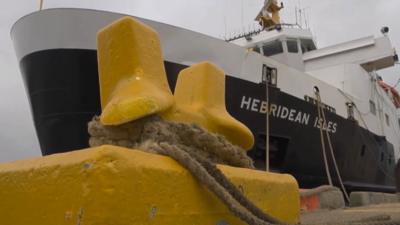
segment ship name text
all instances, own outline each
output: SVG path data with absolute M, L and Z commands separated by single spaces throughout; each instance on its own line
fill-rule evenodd
M 303 125 L 310 125 L 310 120 L 312 126 L 319 129 L 322 125 L 323 130 L 327 130 L 327 131 L 332 133 L 336 133 L 337 129 L 337 123 L 332 121 L 328 121 L 324 122 L 323 119 L 317 116 L 311 120 L 311 114 L 297 109 L 291 108 L 285 106 L 271 103 L 268 111 L 268 103 L 259 99 L 243 96 L 240 104 L 240 108 L 246 110 L 260 113 L 265 115 L 269 110 L 269 115 L 276 118 L 287 120 L 291 122 L 296 123 Z

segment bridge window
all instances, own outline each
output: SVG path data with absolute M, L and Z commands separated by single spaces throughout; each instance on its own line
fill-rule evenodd
M 316 47 L 314 43 L 311 39 L 301 39 L 300 41 L 301 45 L 302 53 L 305 53 L 316 49 Z
M 267 43 L 265 43 L 263 47 L 263 54 L 266 56 L 270 56 L 278 54 L 283 53 L 283 49 L 281 41 L 277 40 Z
M 293 53 L 298 53 L 298 47 L 297 40 L 295 39 L 288 39 L 287 42 L 288 52 Z

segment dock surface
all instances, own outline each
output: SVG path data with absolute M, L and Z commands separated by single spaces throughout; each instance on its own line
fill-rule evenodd
M 383 204 L 341 209 L 331 210 L 321 210 L 313 212 L 301 213 L 301 224 L 343 224 L 358 223 L 379 222 L 400 221 L 400 203 L 394 203 L 390 204 Z

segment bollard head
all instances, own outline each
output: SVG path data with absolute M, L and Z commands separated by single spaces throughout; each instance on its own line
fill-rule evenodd
M 173 105 L 173 98 L 168 84 L 162 56 L 160 41 L 157 32 L 150 27 L 131 17 L 123 17 L 100 30 L 97 35 L 98 60 L 100 92 L 102 111 L 101 120 L 104 124 L 111 125 L 116 125 L 124 123 L 165 110 Z
M 194 123 L 214 133 L 220 134 L 226 137 L 230 142 L 247 150 L 253 146 L 254 142 L 254 138 L 252 132 L 243 124 L 234 118 L 227 112 L 225 104 L 225 76 L 224 71 L 219 68 L 215 65 L 209 62 L 204 62 L 190 66 L 179 73 L 174 95 L 176 101 L 174 109 L 162 115 L 164 119 L 180 122 L 190 123 Z

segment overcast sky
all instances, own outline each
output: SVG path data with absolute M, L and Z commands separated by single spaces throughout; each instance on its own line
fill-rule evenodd
M 69 7 L 80 7 L 106 10 L 120 12 L 163 22 L 186 28 L 217 37 L 222 37 L 247 28 L 253 24 L 253 20 L 265 0 L 111 0 L 44 0 L 44 8 Z M 28 102 L 9 34 L 12 24 L 19 18 L 38 9 L 38 0 L 0 0 L 2 4 L 2 10 L 0 14 L 0 142 L 0 162 L 31 157 L 40 154 L 38 143 L 34 130 Z M 285 9 L 282 14 L 282 21 L 289 23 L 295 21 L 294 17 L 295 7 L 305 10 L 308 23 L 316 37 L 318 47 L 321 47 L 370 35 L 380 35 L 379 29 L 383 26 L 389 26 L 391 40 L 396 48 L 400 50 L 400 21 L 398 17 L 400 10 L 400 0 L 379 1 L 375 0 L 284 0 Z M 388 84 L 394 84 L 400 76 L 400 67 L 395 67 L 381 72 Z

